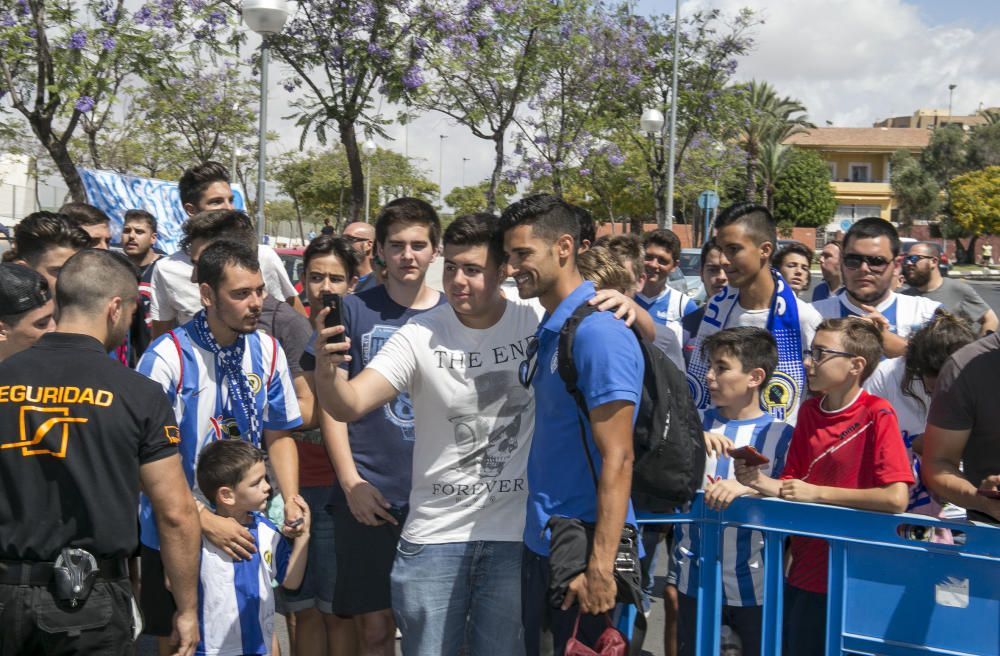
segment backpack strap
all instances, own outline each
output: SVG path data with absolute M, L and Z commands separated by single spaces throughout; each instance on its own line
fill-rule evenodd
M 585 417 L 589 416 L 585 400 L 582 393 L 577 386 L 578 374 L 573 358 L 573 348 L 577 329 L 585 318 L 597 311 L 595 307 L 585 301 L 575 309 L 571 316 L 567 318 L 560 330 L 557 362 L 557 366 L 560 377 L 563 381 L 567 391 L 574 399 L 578 407 L 577 417 L 580 431 L 581 441 L 595 487 L 598 488 L 598 479 L 595 466 L 586 439 L 586 433 L 583 421 Z
M 183 351 L 179 339 L 172 329 L 168 333 L 175 346 L 178 355 L 179 369 L 180 373 L 176 388 L 176 394 L 179 398 L 181 394 L 183 385 L 184 369 L 184 364 Z

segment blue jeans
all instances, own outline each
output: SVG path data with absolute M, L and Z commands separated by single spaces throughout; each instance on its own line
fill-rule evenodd
M 403 656 L 448 655 L 467 654 L 471 656 L 498 654 L 517 656 L 523 653 L 520 577 L 522 543 L 489 541 L 431 544 L 416 544 L 400 538 L 391 576 L 392 611 L 402 634 Z

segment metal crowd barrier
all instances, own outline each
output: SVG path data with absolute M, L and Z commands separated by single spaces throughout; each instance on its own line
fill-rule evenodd
M 719 655 L 722 594 L 721 539 L 726 526 L 760 530 L 765 538 L 762 655 L 780 656 L 784 578 L 782 544 L 789 534 L 826 539 L 830 547 L 826 648 L 827 656 L 851 653 L 899 656 L 915 654 L 1000 655 L 1000 528 L 979 524 L 939 520 L 920 515 L 876 513 L 824 505 L 796 503 L 773 499 L 741 497 L 720 513 L 706 508 L 700 492 L 687 513 L 672 515 L 640 514 L 639 524 L 670 523 L 695 523 L 701 531 L 699 560 L 697 654 L 701 656 Z M 900 528 L 902 527 L 950 528 L 962 544 L 942 544 L 912 539 L 913 532 Z M 647 634 L 647 640 L 657 640 L 661 637 Z

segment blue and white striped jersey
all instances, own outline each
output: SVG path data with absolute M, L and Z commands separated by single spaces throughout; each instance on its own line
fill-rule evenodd
M 190 322 L 155 340 L 145 352 L 137 367 L 138 371 L 161 385 L 173 407 L 180 431 L 180 452 L 184 471 L 191 488 L 197 492 L 195 473 L 197 455 L 205 445 L 214 440 L 249 435 L 249 427 L 238 425 L 225 379 L 217 376 L 216 357 L 199 340 Z M 262 428 L 268 430 L 289 430 L 302 424 L 300 412 L 284 352 L 275 339 L 261 332 L 244 335 L 245 343 L 243 369 L 248 377 Z M 147 497 L 142 494 L 140 502 L 140 539 L 147 547 L 159 549 L 159 542 L 151 506 Z
M 199 623 L 201 639 L 195 654 L 206 656 L 264 655 L 270 653 L 274 622 L 274 595 L 272 579 L 280 584 L 285 577 L 291 552 L 291 544 L 268 519 L 258 513 L 252 513 L 252 524 L 246 527 L 253 536 L 257 551 L 250 560 L 235 561 L 203 536 L 202 543 L 199 586 Z
M 745 529 L 725 528 L 722 549 L 723 601 L 725 605 L 742 607 L 762 605 L 763 577 L 763 554 L 764 540 L 761 532 Z M 703 430 L 725 435 L 738 447 L 751 445 L 771 460 L 762 468 L 767 476 L 778 477 L 783 467 L 793 431 L 792 426 L 776 420 L 769 414 L 746 420 L 729 420 L 721 416 L 714 407 L 703 411 Z M 685 524 L 676 526 L 674 537 L 674 572 L 677 577 L 679 591 L 689 596 L 697 596 L 699 544 L 699 533 L 690 525 Z M 728 456 L 715 457 L 707 455 L 704 486 L 711 480 L 735 479 L 735 471 L 732 459 Z

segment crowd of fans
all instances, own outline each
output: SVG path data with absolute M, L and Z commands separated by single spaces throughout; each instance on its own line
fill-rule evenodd
M 902 258 L 897 230 L 882 218 L 863 218 L 818 255 L 822 279 L 807 301 L 814 251 L 795 242 L 778 251 L 775 221 L 763 206 L 741 202 L 721 212 L 699 258 L 706 299 L 702 304 L 669 284 L 682 246 L 672 230 L 597 237 L 589 213 L 550 195 L 526 196 L 502 213 L 459 216 L 444 229 L 430 204 L 410 197 L 392 200 L 368 223 L 349 223 L 339 237 L 328 223 L 303 251 L 302 301 L 274 249 L 258 244 L 251 218 L 235 209 L 227 170 L 212 161 L 185 171 L 178 189 L 187 214 L 180 250 L 167 256 L 157 250 L 157 218 L 140 208 L 125 213 L 120 244 L 111 244 L 110 219 L 82 202 L 27 216 L 17 225 L 0 271 L 0 623 L 2 653 L 129 653 L 141 632 L 157 637 L 160 654 L 278 654 L 274 617 L 286 617 L 293 654 L 394 655 L 399 635 L 404 655 L 562 653 L 571 639 L 595 644 L 619 598 L 614 570 L 622 527 L 636 522 L 631 496 L 632 431 L 643 388 L 643 340 L 685 372 L 705 433 L 704 503 L 719 510 L 745 494 L 887 512 L 1000 522 L 1000 405 L 989 401 L 1000 354 L 996 315 L 969 286 L 940 276 L 936 244 L 915 244 Z M 700 545 L 696 526 L 647 530 L 640 541 L 647 612 L 657 551 L 667 544 L 666 632 L 665 653 L 694 654 Z M 783 645 L 788 654 L 822 654 L 826 617 L 827 547 L 816 538 L 794 537 L 788 543 Z M 764 540 L 758 531 L 727 529 L 722 546 L 724 636 L 747 656 L 760 653 Z M 551 595 L 550 518 L 573 517 L 593 525 L 587 567 L 571 576 L 556 606 Z M 585 412 L 578 410 L 557 366 L 560 331 L 578 305 L 598 307 L 577 326 L 572 355 Z M 426 285 L 428 267 L 443 258 L 443 293 Z M 951 543 L 951 533 L 937 530 L 925 539 Z

